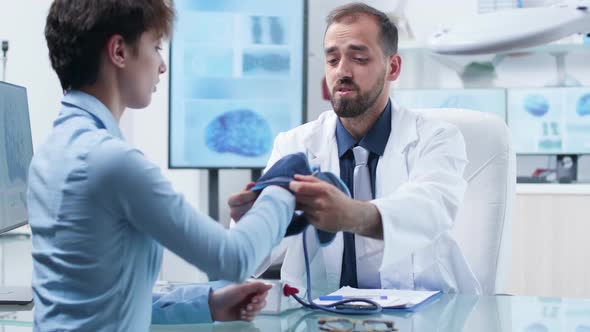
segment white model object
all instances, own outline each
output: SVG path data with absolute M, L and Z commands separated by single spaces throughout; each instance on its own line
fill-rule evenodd
M 452 26 L 446 27 L 434 33 L 427 43 L 433 52 L 440 54 L 455 55 L 472 55 L 502 52 L 531 47 L 561 39 L 577 33 L 590 33 L 590 1 L 576 1 L 551 7 L 533 8 L 525 8 L 501 11 L 470 17 Z

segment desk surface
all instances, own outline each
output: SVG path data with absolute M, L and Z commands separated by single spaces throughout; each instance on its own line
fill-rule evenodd
M 396 328 L 400 331 L 446 331 L 477 331 L 481 332 L 512 331 L 532 332 L 557 331 L 585 332 L 590 330 L 590 299 L 573 299 L 506 296 L 462 296 L 444 295 L 435 302 L 414 313 L 388 313 L 370 317 L 395 321 Z M 317 318 L 331 315 L 319 312 L 315 312 L 298 309 L 275 316 L 260 315 L 253 323 L 246 322 L 166 326 L 153 326 L 150 331 L 297 331 L 318 331 Z M 4 332 L 19 332 L 32 330 L 32 311 L 11 311 L 15 308 L 2 308 L 0 312 L 0 330 Z M 367 318 L 367 316 L 353 317 L 353 319 Z

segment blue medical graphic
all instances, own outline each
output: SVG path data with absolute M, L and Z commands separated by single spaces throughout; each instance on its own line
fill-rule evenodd
M 250 156 L 254 157 L 263 155 L 269 151 L 272 145 L 273 137 L 270 126 L 266 120 L 254 111 L 247 109 L 240 109 L 226 112 L 211 121 L 207 127 L 205 133 L 205 139 L 207 147 L 211 150 L 220 153 L 232 153 L 244 156 Z
M 585 116 L 590 115 L 590 93 L 584 95 L 579 98 L 577 104 L 576 111 L 579 116 Z
M 4 136 L 6 158 L 8 169 L 8 173 L 9 181 L 14 184 L 20 180 L 25 184 L 27 179 L 27 174 L 30 158 L 26 157 L 33 154 L 27 147 L 29 142 L 26 141 L 26 136 L 19 131 L 24 125 L 28 121 L 26 113 L 22 112 L 18 109 L 17 105 L 13 104 L 11 100 L 7 100 L 6 110 L 3 114 L 3 121 L 4 125 L 2 129 Z
M 545 115 L 549 110 L 549 103 L 547 99 L 543 95 L 537 94 L 530 94 L 525 97 L 523 105 L 526 111 L 532 115 L 537 117 L 541 117 Z

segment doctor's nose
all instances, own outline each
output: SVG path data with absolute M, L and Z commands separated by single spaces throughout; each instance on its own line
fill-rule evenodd
M 338 79 L 351 78 L 352 78 L 352 72 L 351 67 L 348 61 L 344 60 L 341 60 L 338 64 L 337 68 L 336 69 L 336 74 Z

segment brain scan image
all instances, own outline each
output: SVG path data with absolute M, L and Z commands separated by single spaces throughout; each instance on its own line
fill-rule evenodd
M 231 153 L 244 156 L 260 156 L 270 151 L 273 140 L 272 131 L 268 122 L 261 116 L 257 113 L 249 109 L 239 109 L 226 112 L 220 115 L 208 124 L 205 133 L 205 139 L 207 147 L 211 150 L 220 153 Z

